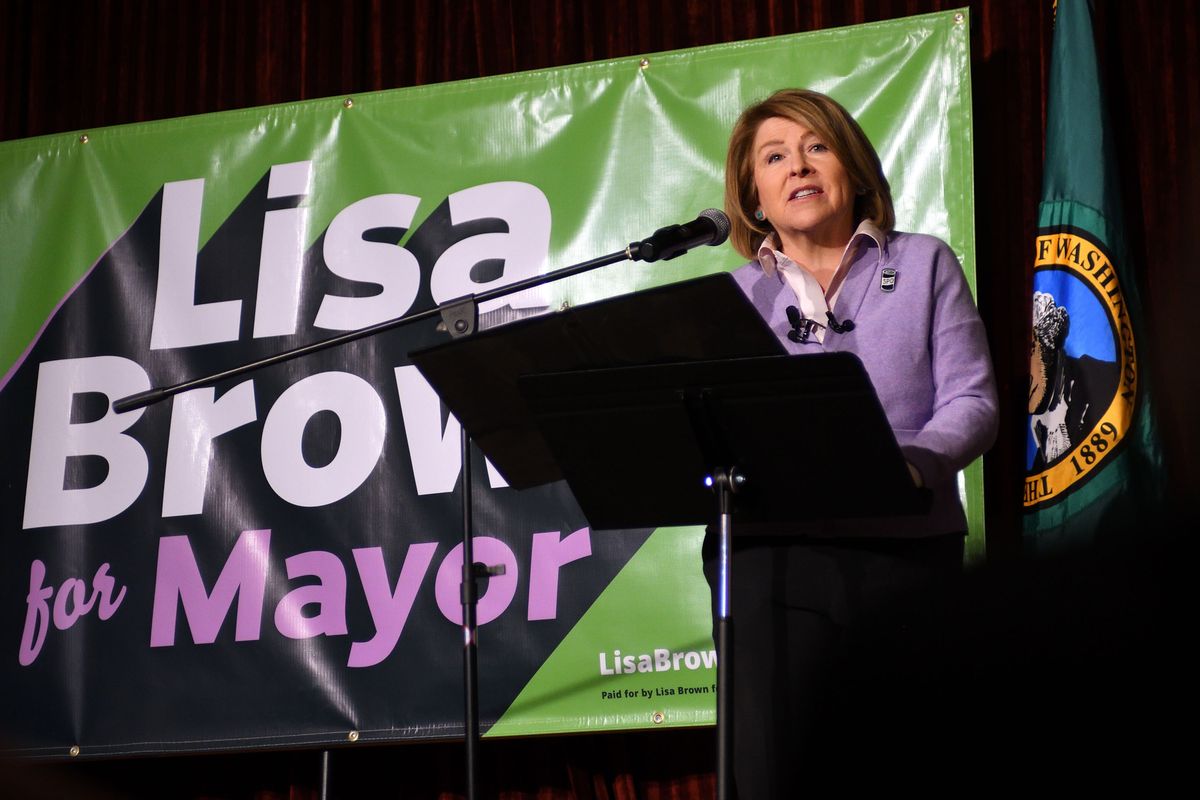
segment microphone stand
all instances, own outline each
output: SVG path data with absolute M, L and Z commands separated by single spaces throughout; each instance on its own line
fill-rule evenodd
M 119 413 L 146 407 L 186 391 L 208 387 L 232 378 L 380 334 L 399 327 L 440 316 L 445 329 L 453 339 L 477 333 L 479 304 L 625 260 L 653 261 L 682 254 L 682 249 L 665 256 L 653 248 L 651 240 L 631 243 L 626 249 L 494 289 L 452 300 L 435 307 L 298 347 L 212 374 L 162 387 L 157 387 L 114 401 L 113 410 Z M 479 728 L 478 703 L 477 626 L 478 579 L 503 573 L 503 566 L 476 564 L 473 559 L 470 436 L 463 425 L 461 431 L 462 468 L 463 560 L 461 599 L 463 610 L 462 628 L 464 651 L 464 731 L 466 751 L 466 787 L 469 800 L 477 798 Z M 690 244 L 720 244 L 725 238 L 720 236 L 719 241 L 695 242 Z

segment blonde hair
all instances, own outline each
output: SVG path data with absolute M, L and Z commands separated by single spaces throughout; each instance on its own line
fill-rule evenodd
M 734 126 L 727 153 L 725 180 L 725 210 L 731 222 L 730 242 L 737 252 L 747 258 L 754 258 L 765 237 L 774 231 L 768 221 L 755 219 L 754 214 L 760 205 L 754 180 L 753 145 L 759 126 L 768 119 L 780 117 L 799 123 L 816 133 L 838 158 L 857 192 L 854 211 L 855 223 L 869 219 L 886 233 L 894 227 L 895 217 L 890 188 L 875 150 L 857 122 L 840 104 L 824 94 L 804 89 L 783 89 L 745 109 Z

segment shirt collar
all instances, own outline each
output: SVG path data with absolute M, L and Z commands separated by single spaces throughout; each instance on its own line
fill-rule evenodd
M 879 262 L 884 261 L 886 254 L 886 236 L 877 225 L 868 219 L 863 219 L 857 227 L 846 246 L 842 259 L 843 264 L 848 259 L 859 241 L 863 237 L 873 242 L 876 246 Z M 774 233 L 770 233 L 764 240 L 758 249 L 757 258 L 765 273 L 769 276 L 773 276 L 776 271 L 778 260 L 786 257 L 778 248 L 778 242 Z

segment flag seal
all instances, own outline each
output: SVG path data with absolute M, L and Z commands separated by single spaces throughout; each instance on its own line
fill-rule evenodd
M 1033 280 L 1033 327 L 1028 405 L 1027 459 L 1023 504 L 1027 511 L 1053 504 L 1084 484 L 1118 448 L 1130 429 L 1137 395 L 1138 367 L 1134 337 L 1115 265 L 1103 245 L 1086 231 L 1064 228 L 1041 231 L 1036 238 Z

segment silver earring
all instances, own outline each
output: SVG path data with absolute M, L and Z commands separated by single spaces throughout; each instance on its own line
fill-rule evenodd
M 754 216 L 756 220 L 761 221 L 765 220 L 765 213 L 761 210 L 763 209 L 759 209 L 754 212 Z

